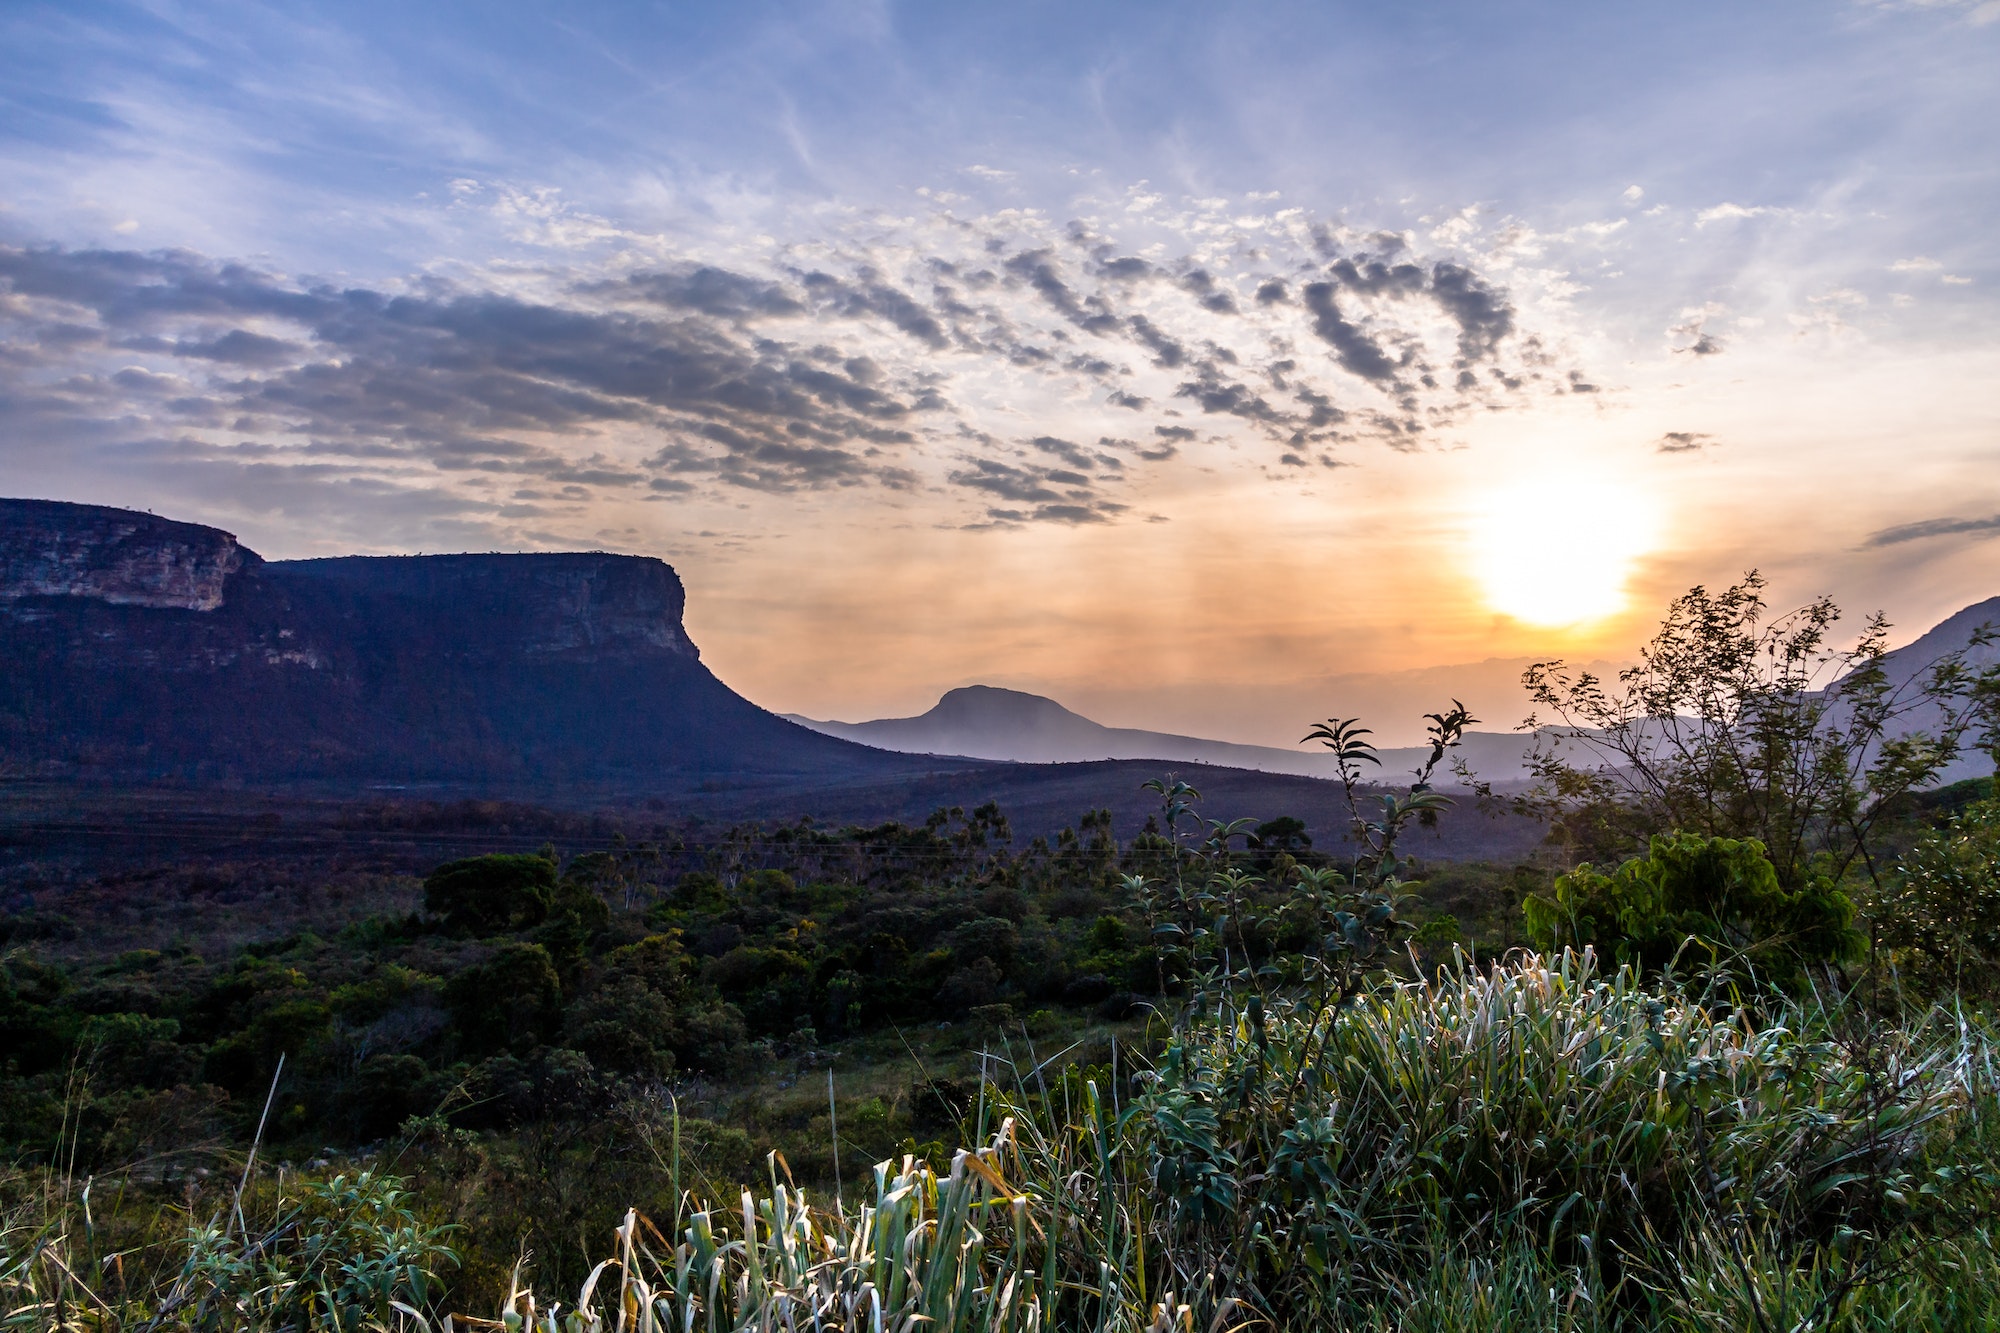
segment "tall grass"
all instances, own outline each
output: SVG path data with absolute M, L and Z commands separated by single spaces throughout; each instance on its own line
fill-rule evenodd
M 1460 1237 L 1528 1233 L 1559 1257 L 1592 1262 L 1614 1277 L 1654 1262 L 1699 1228 L 1754 1232 L 1790 1255 L 1838 1237 L 1872 1236 L 1961 1196 L 1962 1171 L 1926 1160 L 1926 1149 L 1991 1097 L 1989 1047 L 1983 1036 L 1934 1016 L 1911 1029 L 1889 1029 L 1822 1006 L 1788 1005 L 1774 1013 L 1725 1012 L 1640 986 L 1630 970 L 1602 977 L 1587 952 L 1377 988 L 1338 1012 L 1247 1000 L 1170 1047 L 1150 1092 L 1135 1107 L 1159 1183 L 1199 1264 L 1252 1275 L 1262 1298 L 1391 1277 L 1428 1262 L 1428 1234 L 1439 1226 Z
M 426 1224 L 410 1209 L 403 1181 L 363 1171 L 274 1189 L 267 1198 L 247 1200 L 239 1190 L 230 1201 L 186 1223 L 180 1243 L 142 1254 L 102 1242 L 93 1225 L 86 1191 L 74 1209 L 17 1210 L 0 1228 L 0 1329 L 163 1329 L 263 1333 L 267 1330 L 410 1328 L 428 1324 L 424 1311 L 442 1294 L 441 1273 L 455 1261 L 444 1228 Z
M 184 1260 L 141 1291 L 79 1293 L 84 1274 L 62 1257 L 60 1216 L 9 1235 L 0 1264 L 0 1300 L 16 1323 L 62 1310 L 77 1328 L 493 1326 L 549 1333 L 756 1330 L 1126 1330 L 1325 1329 L 1802 1330 L 2000 1327 L 2000 1262 L 1992 1245 L 2000 1136 L 1990 1044 L 1981 1026 L 1943 1013 L 1896 1030 L 1836 1004 L 1797 1003 L 1754 1014 L 1598 973 L 1590 956 L 1572 954 L 1383 985 L 1341 1005 L 1315 1006 L 1245 991 L 1184 1026 L 1130 1087 L 1004 1048 L 950 1165 L 887 1161 L 843 1201 L 809 1200 L 774 1154 L 765 1184 L 718 1200 L 682 1190 L 678 1141 L 671 1211 L 627 1214 L 604 1261 L 573 1296 L 538 1290 L 526 1261 L 492 1316 L 449 1314 L 433 1283 L 448 1238 L 405 1217 L 391 1185 L 368 1207 L 346 1207 L 317 1183 L 266 1209 L 268 1224 L 190 1232 Z
M 745 1189 L 734 1217 L 697 1207 L 682 1218 L 677 1243 L 634 1211 L 616 1232 L 616 1253 L 591 1273 L 573 1310 L 539 1309 L 533 1293 L 519 1288 L 509 1294 L 500 1319 L 507 1327 L 558 1330 L 632 1329 L 644 1333 L 734 1330 L 976 1328 L 1005 1332 L 1039 1330 L 1058 1301 L 1049 1268 L 1031 1267 L 1029 1198 L 1007 1184 L 995 1167 L 1012 1128 L 1004 1124 L 988 1150 L 958 1153 L 944 1178 L 912 1160 L 875 1167 L 873 1199 L 850 1212 L 814 1210 L 801 1192 L 776 1178 L 762 1198 Z
M 1838 1007 L 1798 1005 L 1756 1016 L 1642 988 L 1628 971 L 1603 978 L 1585 954 L 1387 986 L 1344 1008 L 1319 1010 L 1247 998 L 1177 1037 L 1124 1112 L 1115 1115 L 1094 1080 L 1064 1080 L 1051 1092 L 1030 1063 L 989 1098 L 1001 1128 L 940 1180 L 917 1162 L 877 1168 L 875 1201 L 848 1215 L 815 1212 L 781 1182 L 754 1208 L 747 1192 L 729 1241 L 716 1214 L 698 1211 L 672 1242 L 634 1216 L 621 1232 L 616 1300 L 590 1288 L 566 1329 L 646 1307 L 661 1328 L 891 1327 L 915 1317 L 938 1328 L 1221 1328 L 1259 1322 L 1286 1328 L 1797 1329 L 1987 1318 L 2000 1304 L 1956 1290 L 2000 1275 L 1985 1243 L 1994 1105 L 1989 1044 L 1974 1026 L 1937 1020 L 1905 1032 L 1860 1024 Z

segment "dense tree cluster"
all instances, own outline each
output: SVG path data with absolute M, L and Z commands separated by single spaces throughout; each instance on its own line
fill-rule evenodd
M 183 1141 L 238 1134 L 255 1121 L 281 1055 L 287 1068 L 271 1131 L 279 1137 L 355 1143 L 380 1139 L 412 1116 L 444 1115 L 450 1124 L 479 1130 L 514 1126 L 568 1097 L 602 1094 L 620 1081 L 729 1076 L 789 1053 L 880 1027 L 1024 1018 L 1041 1008 L 1120 1016 L 1175 984 L 1122 877 L 1159 872 L 1176 854 L 1167 837 L 1147 831 L 1121 847 L 1104 812 L 1086 812 L 1074 831 L 1015 850 L 999 810 L 941 811 L 920 828 L 738 830 L 703 858 L 712 866 L 661 878 L 661 858 L 642 847 L 561 858 L 556 853 L 485 855 L 443 864 L 424 879 L 417 910 L 376 915 L 327 938 L 307 932 L 244 944 L 222 957 L 176 948 L 51 963 L 34 939 L 41 917 L 19 917 L 22 937 L 0 957 L 0 1132 L 13 1153 L 47 1152 L 71 1120 L 89 1159 L 114 1161 Z M 1248 871 L 1314 860 L 1300 820 L 1278 818 L 1235 854 Z

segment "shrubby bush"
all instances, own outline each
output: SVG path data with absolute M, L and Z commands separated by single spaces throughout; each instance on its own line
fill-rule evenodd
M 1854 956 L 1865 942 L 1854 928 L 1855 908 L 1846 894 L 1822 876 L 1813 876 L 1789 891 L 1782 884 L 1760 841 L 1678 833 L 1651 838 L 1648 851 L 1605 874 L 1587 863 L 1556 877 L 1550 895 L 1529 894 L 1524 901 L 1526 928 L 1535 945 L 1548 950 L 1593 947 L 1608 959 L 1656 973 L 1676 963 L 1688 971 L 1736 966 L 1774 980 L 1796 982 L 1810 966 Z
M 438 867 L 424 881 L 424 910 L 443 921 L 448 929 L 464 934 L 487 935 L 525 929 L 542 923 L 554 905 L 558 890 L 558 867 L 552 856 L 495 854 L 455 861 Z
M 2000 993 L 2000 801 L 1990 799 L 1970 805 L 1918 839 L 1868 907 L 1878 946 L 1888 951 L 1901 979 L 1922 999 L 1951 995 L 1986 1001 Z

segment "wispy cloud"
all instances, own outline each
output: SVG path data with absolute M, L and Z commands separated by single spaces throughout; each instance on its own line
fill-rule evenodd
M 1862 545 L 1866 548 L 1877 548 L 1936 537 L 1958 535 L 1983 535 L 2000 533 L 2000 514 L 1984 518 L 1961 518 L 1943 517 L 1917 521 L 1884 528 L 1871 533 Z
M 1775 215 L 1787 215 L 1789 210 L 1768 206 L 1748 206 L 1726 201 L 1720 204 L 1698 211 L 1695 224 L 1699 227 L 1706 227 L 1718 223 L 1739 221 Z

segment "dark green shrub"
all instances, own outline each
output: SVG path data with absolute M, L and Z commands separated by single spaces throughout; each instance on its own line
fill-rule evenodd
M 119 1013 L 94 1017 L 85 1024 L 80 1047 L 89 1054 L 99 1073 L 114 1084 L 157 1091 L 193 1081 L 202 1065 L 199 1054 L 179 1043 L 180 1025 L 176 1020 L 133 1013 Z
M 561 1020 L 562 986 L 548 951 L 536 943 L 509 942 L 484 961 L 460 971 L 446 982 L 442 993 L 465 1051 L 473 1056 L 505 1051 L 523 1052 L 552 1037 Z
M 35 1074 L 57 1066 L 74 1039 L 79 1020 L 73 1012 L 53 1007 L 67 988 L 67 979 L 59 969 L 39 963 L 23 954 L 11 954 L 0 958 L 0 1052 L 0 1061 L 14 1073 Z
M 591 986 L 570 1006 L 565 1027 L 567 1043 L 588 1055 L 597 1068 L 615 1072 L 665 1076 L 683 1061 L 698 1067 L 717 1068 L 743 1036 L 742 1022 L 695 985 L 693 965 L 676 934 L 662 934 L 613 951 Z
M 305 993 L 280 993 L 267 1002 L 247 1025 L 209 1047 L 203 1066 L 206 1080 L 242 1096 L 261 1095 L 281 1056 L 295 1063 L 332 1028 L 333 1014 L 325 1003 Z
M 1020 931 L 1013 921 L 998 917 L 979 917 L 958 926 L 950 936 L 950 947 L 955 959 L 962 964 L 988 958 L 1003 973 L 1011 963 L 1020 939 Z
M 404 1006 L 430 1004 L 442 989 L 437 978 L 393 963 L 384 963 L 366 978 L 337 987 L 329 996 L 329 1003 L 335 1014 L 345 1022 L 355 1025 L 372 1024 Z
M 1679 833 L 1651 838 L 1648 855 L 1628 860 L 1607 875 L 1586 864 L 1556 880 L 1551 897 L 1530 894 L 1523 904 L 1528 933 L 1545 950 L 1591 946 L 1608 959 L 1657 972 L 1680 956 L 1684 967 L 1703 967 L 1738 958 L 1779 981 L 1796 977 L 1801 966 L 1846 957 L 1857 947 L 1853 903 L 1836 887 L 1818 876 L 1787 892 L 1759 841 Z M 1695 956 L 1683 953 L 1688 941 L 1694 941 Z
M 958 1014 L 993 1004 L 1000 994 L 1003 978 L 1000 968 L 990 957 L 980 956 L 955 969 L 937 992 L 936 1003 L 940 1010 L 947 1013 Z
M 392 1132 L 411 1115 L 429 1113 L 437 1108 L 422 1104 L 424 1093 L 428 1091 L 429 1068 L 421 1059 L 407 1054 L 382 1054 L 369 1057 L 357 1071 L 353 1095 L 355 1136 L 362 1141 L 380 1138 Z
M 458 860 L 439 867 L 424 880 L 425 910 L 459 934 L 487 935 L 528 928 L 545 920 L 557 898 L 557 868 L 553 860 L 537 855 L 495 855 Z
M 1967 805 L 1941 828 L 1925 833 L 1905 857 L 1887 887 L 1870 902 L 1868 914 L 1879 946 L 1888 951 L 1904 981 L 1920 994 L 1989 996 L 2000 990 L 2000 802 L 1988 800 Z

